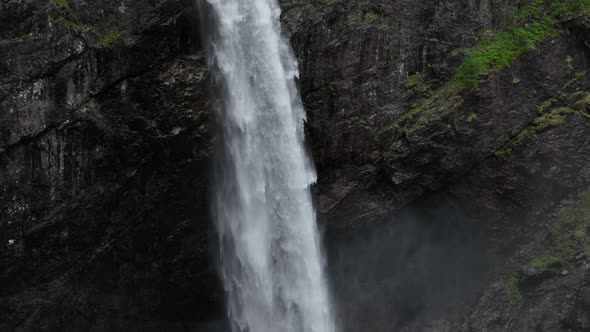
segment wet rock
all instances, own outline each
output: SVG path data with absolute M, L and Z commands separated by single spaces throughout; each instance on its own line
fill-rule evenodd
M 1 5 L 0 78 L 0 233 L 0 331 L 110 330 L 184 330 L 221 313 L 221 293 L 210 254 L 209 237 L 211 230 L 207 206 L 208 164 L 211 142 L 207 124 L 211 111 L 205 62 L 196 37 L 191 34 L 194 25 L 192 4 L 187 1 L 158 1 L 149 3 L 113 2 L 89 3 L 73 0 L 64 2 L 30 1 L 10 1 Z
M 125 330 L 172 331 L 220 329 L 208 323 L 223 315 L 223 291 L 214 272 L 212 227 L 208 208 L 210 159 L 214 137 L 210 120 L 215 103 L 209 88 L 204 52 L 196 35 L 198 23 L 190 0 L 84 2 L 27 0 L 0 4 L 0 214 L 0 313 L 1 329 L 26 331 L 49 330 Z M 492 31 L 502 31 L 510 22 L 515 1 L 342 1 L 283 0 L 282 28 L 291 40 L 300 63 L 300 90 L 308 113 L 307 140 L 319 170 L 319 183 L 314 189 L 330 246 L 374 224 L 396 223 L 403 207 L 425 211 L 448 207 L 466 215 L 458 226 L 477 225 L 485 251 L 500 256 L 488 272 L 498 274 L 512 267 L 503 264 L 525 244 L 542 245 L 541 226 L 565 198 L 586 187 L 590 179 L 590 132 L 585 95 L 590 91 L 588 16 L 568 18 L 559 23 L 563 33 L 546 38 L 535 48 L 514 59 L 507 68 L 482 78 L 478 88 L 447 92 L 444 88 L 466 56 L 460 49 L 473 46 Z M 507 300 L 505 285 L 485 278 L 469 281 L 477 292 L 456 293 L 457 311 L 435 318 L 421 300 L 425 295 L 408 296 L 413 304 L 397 329 L 519 331 L 536 330 L 583 330 L 588 328 L 587 263 L 577 267 L 524 268 L 521 281 L 523 302 Z M 342 313 L 364 331 L 374 315 L 391 316 L 369 306 Z M 395 266 L 386 252 L 378 264 Z M 553 117 L 543 117 L 538 110 L 544 107 Z M 460 314 L 462 320 L 447 321 Z M 569 111 L 551 113 L 561 107 Z

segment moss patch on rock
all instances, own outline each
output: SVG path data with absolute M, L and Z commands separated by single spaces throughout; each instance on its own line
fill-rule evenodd
M 575 107 L 579 109 L 578 110 L 582 111 L 586 111 L 589 107 L 590 109 L 590 93 L 587 93 L 575 103 Z
M 57 6 L 66 10 L 71 10 L 71 6 L 70 5 L 69 0 L 53 0 L 53 3 Z
M 514 137 L 495 152 L 496 157 L 507 158 L 513 153 L 513 149 L 527 138 L 532 137 L 536 137 L 536 135 L 544 130 L 564 124 L 567 117 L 575 111 L 590 120 L 590 116 L 585 105 L 587 99 L 589 99 L 590 93 L 583 91 L 579 91 L 567 93 L 564 91 L 571 91 L 575 84 L 581 80 L 589 72 L 587 70 L 575 73 L 574 77 L 563 86 L 556 97 L 548 99 L 536 107 L 539 116 L 535 119 Z
M 370 24 L 371 24 L 379 20 L 381 17 L 380 15 L 374 12 L 367 12 L 364 17 L 364 19 L 363 23 L 367 25 Z
M 535 0 L 520 9 L 516 14 L 515 26 L 509 28 L 505 31 L 497 33 L 493 38 L 482 39 L 476 46 L 470 49 L 463 49 L 467 56 L 456 72 L 451 83 L 461 88 L 477 88 L 481 78 L 509 66 L 510 62 L 524 53 L 535 48 L 547 35 L 555 29 L 555 25 L 561 17 L 568 16 L 582 15 L 590 13 L 590 0 L 569 0 L 555 1 Z
M 554 127 L 565 123 L 566 117 L 575 111 L 568 107 L 558 107 L 534 119 L 531 124 L 526 127 L 516 136 L 500 149 L 495 152 L 496 156 L 501 157 L 506 157 L 512 154 L 513 148 L 523 141 L 526 137 L 535 136 L 539 133 L 548 128 Z
M 457 69 L 450 80 L 421 101 L 398 119 L 377 131 L 379 135 L 394 127 L 398 127 L 410 119 L 415 118 L 416 114 L 428 109 L 432 109 L 432 105 L 438 103 L 445 103 L 445 100 L 458 95 L 464 89 L 477 88 L 482 79 L 509 66 L 512 61 L 526 52 L 534 49 L 549 35 L 559 32 L 558 23 L 565 17 L 590 14 L 590 0 L 561 0 L 557 1 L 541 0 L 534 0 L 529 4 L 515 11 L 515 16 L 513 24 L 502 32 L 484 34 L 478 44 L 471 48 L 460 48 L 460 53 L 466 54 L 464 61 Z M 420 76 L 410 75 L 405 83 L 407 88 L 411 88 L 419 82 Z M 518 84 L 521 79 L 517 79 L 512 82 Z M 445 109 L 441 105 L 440 109 Z
M 62 16 L 53 17 L 53 19 L 58 23 L 63 23 L 70 27 L 75 28 L 79 28 L 87 30 L 94 30 L 95 26 L 88 24 L 82 23 L 78 21 L 66 18 L 67 17 Z
M 518 274 L 514 273 L 507 277 L 502 280 L 502 284 L 506 298 L 512 303 L 517 305 L 521 305 L 524 301 L 524 297 L 519 284 L 519 278 Z
M 106 45 L 112 42 L 121 36 L 121 32 L 117 29 L 112 29 L 103 36 L 100 41 L 100 45 Z
M 567 265 L 573 262 L 579 254 L 590 255 L 590 189 L 586 189 L 574 204 L 560 216 L 548 224 L 549 237 L 545 245 L 539 249 L 532 259 L 530 265 L 537 268 L 551 268 L 555 266 Z
M 529 50 L 533 49 L 538 43 L 544 39 L 549 29 L 548 23 L 544 20 L 531 23 L 530 27 L 526 28 L 514 28 L 506 32 L 500 33 L 495 39 L 482 41 L 477 47 L 469 50 L 466 58 L 457 70 L 451 83 L 461 88 L 476 88 L 479 84 L 481 77 L 507 67 L 511 61 Z

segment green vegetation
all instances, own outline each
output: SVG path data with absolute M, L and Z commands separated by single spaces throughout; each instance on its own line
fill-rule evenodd
M 554 266 L 565 265 L 573 261 L 581 252 L 590 255 L 590 189 L 586 189 L 580 196 L 576 203 L 558 218 L 549 224 L 548 228 L 549 234 L 549 241 L 546 246 L 540 249 L 530 263 L 532 267 L 541 268 L 550 268 Z
M 422 100 L 411 109 L 393 122 L 381 129 L 377 134 L 381 134 L 395 127 L 399 127 L 400 128 L 410 123 L 414 119 L 415 115 L 419 117 L 410 126 L 406 128 L 406 132 L 412 132 L 434 119 L 437 116 L 442 117 L 455 109 L 462 104 L 463 100 L 457 93 L 458 91 L 452 86 L 445 85 L 435 91 L 428 97 Z M 445 103 L 443 106 L 438 103 Z M 443 113 L 439 111 L 443 109 Z
M 586 70 L 576 73 L 572 79 L 563 85 L 556 98 L 551 98 L 545 101 L 537 107 L 538 116 L 515 137 L 506 144 L 500 149 L 495 152 L 496 156 L 504 158 L 512 154 L 513 148 L 527 137 L 534 137 L 538 133 L 545 129 L 557 126 L 563 124 L 568 115 L 572 113 L 577 112 L 590 120 L 590 115 L 587 110 L 590 105 L 590 93 L 583 91 L 579 91 L 569 94 L 564 91 L 570 89 L 590 71 Z M 556 107 L 557 102 L 563 105 L 572 105 L 572 107 Z
M 506 11 L 515 16 L 507 20 L 508 26 L 503 32 L 488 30 L 480 34 L 481 39 L 478 44 L 471 48 L 460 48 L 452 52 L 452 54 L 464 53 L 466 57 L 450 80 L 426 98 L 422 100 L 402 116 L 377 132 L 382 133 L 394 127 L 399 127 L 408 123 L 421 112 L 434 109 L 434 103 L 445 103 L 450 98 L 456 97 L 461 90 L 478 88 L 480 80 L 493 73 L 508 67 L 514 59 L 538 46 L 545 38 L 559 32 L 558 22 L 565 17 L 588 14 L 590 13 L 590 0 L 559 0 L 555 1 L 543 0 L 534 0 L 526 6 Z M 411 75 L 406 82 L 406 87 L 413 88 L 419 81 L 419 77 Z M 428 115 L 422 114 L 416 121 L 415 126 L 429 121 L 421 118 Z M 370 21 L 379 17 L 367 14 L 365 21 Z M 520 78 L 515 77 L 512 82 L 516 84 L 520 83 Z M 438 109 L 448 110 L 441 105 Z
M 550 254 L 540 254 L 531 261 L 531 266 L 535 268 L 545 268 L 555 266 L 560 264 L 562 260 L 558 257 L 554 255 Z
M 436 94 L 432 94 L 429 98 L 425 99 L 418 105 L 407 112 L 390 124 L 382 128 L 379 134 L 383 133 L 394 127 L 399 126 L 410 121 L 413 117 L 415 115 L 422 112 L 430 106 L 431 106 L 436 98 Z
M 568 67 L 568 68 L 572 69 L 574 68 L 573 65 L 573 58 L 571 56 L 567 56 L 566 59 L 566 63 Z
M 539 42 L 543 40 L 548 30 L 548 25 L 543 22 L 534 22 L 527 28 L 516 28 L 506 32 L 500 33 L 495 39 L 482 41 L 478 47 L 469 51 L 467 57 L 459 67 L 452 79 L 452 83 L 461 88 L 476 88 L 479 84 L 480 77 L 494 72 L 507 67 L 512 60 L 527 51 L 534 48 Z
M 63 16 L 52 17 L 57 23 L 64 23 L 70 27 L 77 28 L 79 28 L 89 30 L 94 30 L 95 26 L 88 24 L 81 23 L 73 20 L 71 20 Z
M 102 37 L 99 44 L 102 45 L 106 45 L 112 42 L 121 36 L 121 32 L 117 29 L 114 29 L 110 31 Z
M 504 292 L 509 301 L 515 304 L 519 305 L 524 302 L 524 298 L 521 290 L 519 286 L 519 278 L 517 274 L 512 274 L 502 280 L 502 284 L 504 289 Z
M 467 122 L 470 123 L 478 120 L 478 118 L 477 114 L 476 114 L 472 112 L 473 113 L 470 113 L 467 117 Z
M 543 115 L 541 114 L 545 114 L 550 107 L 556 102 L 556 99 L 552 98 L 550 98 L 542 103 L 541 105 L 537 106 L 537 113 Z
M 367 12 L 365 15 L 363 23 L 367 25 L 373 23 L 381 18 L 380 15 L 374 12 Z
M 563 16 L 590 13 L 590 0 L 563 0 L 552 3 L 544 0 L 535 0 L 520 9 L 516 14 L 515 26 L 509 28 L 505 31 L 496 34 L 494 38 L 481 40 L 473 49 L 462 49 L 468 55 L 459 67 L 451 81 L 455 85 L 460 88 L 477 88 L 481 78 L 509 66 L 510 62 L 527 51 L 532 50 L 554 30 L 556 21 Z
M 590 93 L 587 93 L 575 103 L 575 106 L 580 110 L 578 111 L 585 112 L 586 110 L 586 109 L 590 108 Z
M 347 18 L 347 22 L 350 23 L 354 23 L 358 21 L 359 19 L 359 15 L 356 13 L 350 13 L 352 14 L 348 14 Z
M 527 4 L 523 7 L 520 10 L 516 15 L 517 19 L 522 20 L 532 16 L 537 16 L 542 8 L 545 4 L 545 0 L 533 0 L 528 4 Z
M 421 94 L 430 93 L 430 86 L 425 82 L 421 73 L 415 73 L 417 74 L 409 75 L 404 83 L 405 87 L 408 89 L 414 90 L 416 92 Z
M 33 33 L 28 33 L 26 34 L 22 34 L 15 37 L 15 39 L 19 40 L 23 40 L 28 39 L 33 37 Z
M 406 89 L 407 88 L 411 88 L 416 86 L 421 83 L 423 82 L 422 75 L 419 73 L 415 73 L 417 74 L 409 75 L 405 82 Z
M 69 0 L 53 0 L 53 2 L 56 6 L 60 7 L 69 11 L 71 9 L 70 5 Z
M 566 0 L 564 1 L 557 1 L 553 6 L 553 15 L 557 17 L 569 17 L 573 16 L 590 14 L 590 0 Z
M 555 109 L 550 112 L 543 115 L 533 120 L 533 128 L 537 132 L 550 127 L 554 127 L 565 123 L 566 116 L 569 114 L 575 112 L 571 108 L 567 107 L 560 107 Z
M 495 152 L 496 156 L 504 158 L 512 154 L 514 147 L 526 138 L 532 136 L 536 136 L 536 134 L 548 128 L 557 126 L 565 123 L 566 118 L 569 114 L 574 112 L 571 108 L 565 107 L 559 107 L 534 119 L 531 124 L 526 127 L 515 137 L 511 140 L 503 147 Z M 541 106 L 538 108 L 544 107 L 548 107 L 546 106 Z

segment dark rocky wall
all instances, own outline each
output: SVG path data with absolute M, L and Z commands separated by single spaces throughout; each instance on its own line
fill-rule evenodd
M 464 47 L 481 47 L 478 43 L 486 34 L 509 29 L 514 16 L 528 2 L 506 1 L 330 1 L 326 4 L 303 1 L 284 1 L 284 28 L 289 34 L 301 63 L 301 90 L 309 117 L 308 136 L 319 170 L 319 208 L 326 223 L 331 277 L 343 331 L 424 331 L 543 331 L 588 330 L 585 293 L 587 288 L 588 229 L 576 235 L 581 237 L 560 260 L 548 273 L 546 266 L 532 274 L 546 277 L 540 285 L 526 275 L 540 248 L 554 246 L 552 237 L 571 238 L 566 226 L 559 236 L 546 232 L 572 203 L 589 184 L 588 161 L 589 148 L 588 101 L 590 58 L 588 16 L 562 17 L 554 23 L 560 33 L 547 36 L 535 47 L 511 60 L 509 67 L 483 78 L 476 88 L 456 89 L 453 85 L 454 74 L 465 59 Z M 590 223 L 588 215 L 580 219 L 581 225 Z M 575 271 L 564 276 L 562 270 Z
M 282 0 L 283 26 L 300 61 L 302 97 L 308 112 L 308 142 L 319 168 L 319 183 L 314 189 L 327 242 L 334 294 L 343 331 L 534 331 L 584 331 L 590 329 L 588 255 L 584 254 L 590 231 L 580 229 L 590 218 L 579 205 L 579 194 L 587 188 L 589 177 L 590 24 L 588 16 L 562 17 L 552 23 L 557 31 L 510 61 L 510 65 L 482 78 L 477 88 L 453 89 L 449 84 L 466 57 L 461 48 L 473 48 L 488 35 L 508 29 L 525 1 L 492 0 L 406 1 Z M 223 314 L 223 290 L 214 274 L 212 225 L 208 215 L 213 98 L 210 90 L 194 2 L 186 0 L 125 1 L 113 2 L 13 0 L 0 4 L 0 177 L 0 331 L 208 331 Z M 560 252 L 559 263 L 539 264 L 542 247 Z M 567 241 L 567 251 L 554 243 Z M 574 227 L 567 212 L 575 211 Z
M 193 32 L 197 27 L 191 1 L 85 2 L 17 1 L 3 2 L 1 15 L 0 68 L 0 268 L 0 331 L 70 331 L 143 330 L 164 331 L 183 330 L 219 314 L 221 297 L 209 250 L 212 236 L 207 207 L 210 142 L 208 120 L 211 114 L 205 61 Z

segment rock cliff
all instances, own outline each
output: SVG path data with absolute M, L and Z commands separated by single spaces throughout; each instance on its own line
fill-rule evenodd
M 300 62 L 300 89 L 308 114 L 308 143 L 318 167 L 319 181 L 314 190 L 326 241 L 331 279 L 343 331 L 590 331 L 590 203 L 587 190 L 590 177 L 590 5 L 587 0 L 533 1 L 499 0 L 394 1 L 281 0 L 283 28 Z M 210 156 L 215 135 L 213 113 L 217 104 L 209 83 L 195 2 L 187 0 L 121 1 L 88 2 L 76 0 L 10 0 L 0 4 L 0 228 L 0 331 L 209 331 L 223 316 L 223 290 L 216 277 L 214 256 L 215 238 L 208 210 Z

